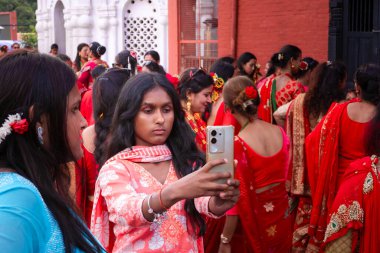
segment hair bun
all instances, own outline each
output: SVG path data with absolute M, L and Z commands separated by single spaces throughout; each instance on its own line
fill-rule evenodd
M 99 46 L 96 50 L 99 55 L 104 55 L 104 54 L 106 51 L 106 47 L 102 46 Z

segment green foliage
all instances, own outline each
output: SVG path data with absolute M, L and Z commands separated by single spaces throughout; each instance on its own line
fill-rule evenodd
M 16 11 L 17 15 L 18 32 L 25 33 L 35 32 L 36 19 L 35 12 L 37 8 L 37 0 L 0 0 L 0 12 L 3 12 Z
M 25 44 L 30 46 L 34 48 L 37 48 L 37 34 L 35 33 L 23 33 L 22 32 L 21 37 Z

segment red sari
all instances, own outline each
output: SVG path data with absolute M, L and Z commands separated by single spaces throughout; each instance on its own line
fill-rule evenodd
M 288 179 L 289 192 L 291 193 L 294 201 L 294 208 L 297 208 L 293 234 L 293 239 L 292 252 L 303 252 L 306 250 L 308 239 L 308 234 L 307 234 L 310 218 L 312 203 L 310 191 L 310 187 L 307 176 L 305 150 L 305 139 L 310 134 L 311 129 L 308 112 L 304 109 L 304 102 L 305 94 L 300 94 L 291 103 L 287 113 L 286 126 L 286 131 L 291 143 L 291 160 L 289 168 Z
M 213 253 L 218 251 L 220 242 L 220 235 L 222 234 L 225 222 L 225 218 L 224 217 L 220 219 L 216 219 L 208 218 L 206 220 L 207 227 L 204 239 L 205 253 Z M 225 110 L 225 106 L 223 101 L 218 108 L 214 123 L 214 126 L 230 125 L 234 126 L 234 132 L 236 136 L 240 130 L 240 125 L 233 116 L 229 110 Z M 234 238 L 231 243 L 239 239 Z M 240 253 L 244 253 L 245 251 L 239 250 Z M 236 245 L 242 245 L 241 243 Z
M 358 123 L 349 119 L 347 113 L 347 105 L 352 102 L 356 102 L 359 100 L 352 100 L 342 104 L 334 103 L 327 114 L 310 135 L 306 139 L 306 147 L 307 167 L 311 191 L 313 208 L 311 213 L 311 217 L 309 230 L 310 240 L 308 245 L 308 249 L 318 252 L 323 241 L 328 220 L 327 215 L 330 210 L 344 173 L 350 163 L 365 156 L 364 138 L 366 129 L 369 123 Z M 353 132 L 356 138 L 351 138 Z
M 289 140 L 283 131 L 283 147 L 278 153 L 270 157 L 265 157 L 258 154 L 245 143 L 240 137 L 236 137 L 235 144 L 235 157 L 239 162 L 236 169 L 236 177 L 240 182 L 240 190 L 241 194 L 236 207 L 243 230 L 245 239 L 249 242 L 249 252 L 261 253 L 259 252 L 289 252 L 291 247 L 292 216 L 289 207 L 289 201 L 285 186 L 285 182 L 289 161 Z M 255 190 L 275 183 L 279 184 L 260 193 Z
M 92 96 L 93 92 L 91 88 L 89 89 L 83 93 L 83 96 L 80 105 L 80 110 L 83 116 L 86 120 L 89 126 L 95 124 L 95 123 L 93 115 L 93 103 Z
M 330 220 L 328 224 L 325 236 L 325 241 L 323 246 L 334 243 L 338 239 L 345 236 L 351 229 L 352 233 L 351 248 L 353 253 L 357 249 L 361 252 L 372 253 L 379 252 L 379 246 L 380 230 L 379 226 L 380 222 L 380 184 L 378 172 L 376 168 L 376 164 L 378 159 L 375 155 L 358 160 L 351 164 L 344 175 L 343 180 L 335 199 L 329 216 Z
M 96 161 L 93 153 L 91 152 L 82 144 L 83 156 L 77 163 L 76 170 L 76 183 L 77 187 L 76 194 L 76 201 L 78 206 L 81 210 L 84 216 L 87 225 L 90 226 L 92 208 L 93 206 L 93 201 L 88 197 L 93 197 L 95 189 L 95 183 L 98 176 L 99 167 Z
M 260 98 L 261 99 L 260 104 L 258 107 L 258 117 L 263 120 L 270 123 L 274 123 L 273 114 L 279 106 L 286 104 L 294 99 L 298 95 L 305 92 L 302 84 L 294 80 L 292 76 L 288 74 L 285 74 L 291 79 L 283 88 L 277 91 L 276 87 L 277 77 L 268 77 L 265 82 L 259 90 Z
M 225 110 L 225 106 L 224 103 L 221 103 L 218 109 L 217 114 L 215 118 L 214 126 L 217 126 L 230 125 L 234 126 L 234 131 L 236 136 L 239 133 L 241 126 L 233 116 L 230 111 L 231 110 Z

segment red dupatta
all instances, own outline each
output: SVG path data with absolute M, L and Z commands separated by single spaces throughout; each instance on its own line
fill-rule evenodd
M 324 247 L 328 244 L 346 235 L 349 230 L 352 230 L 352 252 L 359 246 L 360 252 L 373 253 L 378 252 L 378 241 L 380 237 L 380 230 L 378 224 L 380 224 L 380 187 L 379 176 L 376 168 L 376 164 L 379 159 L 375 156 L 363 158 L 352 163 L 345 173 L 343 182 L 341 186 L 334 202 L 328 226 L 326 231 Z
M 259 90 L 260 98 L 260 103 L 258 107 L 258 117 L 262 120 L 271 123 L 273 122 L 273 116 L 272 118 L 273 113 L 272 106 L 272 98 L 271 100 L 272 92 L 272 85 L 273 81 L 276 76 L 272 75 L 274 76 L 269 76 L 265 81 L 263 80 L 264 84 L 262 86 Z
M 318 250 L 323 241 L 327 224 L 328 211 L 331 207 L 335 197 L 337 189 L 338 161 L 339 145 L 339 137 L 341 126 L 340 124 L 341 118 L 348 104 L 358 100 L 352 100 L 343 104 L 333 103 L 327 114 L 306 139 L 305 145 L 307 165 L 307 170 L 311 191 L 313 207 L 311 214 L 309 231 L 310 239 L 308 249 Z

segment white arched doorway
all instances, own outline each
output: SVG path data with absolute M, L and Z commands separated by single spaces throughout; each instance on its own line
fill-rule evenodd
M 59 47 L 59 52 L 62 53 L 66 53 L 66 33 L 64 25 L 64 13 L 63 15 L 64 6 L 62 2 L 61 1 L 57 1 L 57 2 L 54 9 L 54 41 Z

